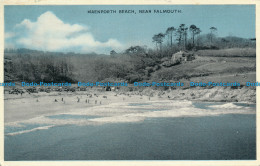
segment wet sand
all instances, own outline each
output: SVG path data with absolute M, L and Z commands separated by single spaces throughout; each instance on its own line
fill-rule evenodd
M 212 116 L 216 116 L 224 114 L 255 114 L 256 110 L 253 108 L 235 105 L 235 103 L 229 102 L 225 103 L 221 103 L 221 105 L 210 106 L 206 109 L 199 108 L 194 105 L 192 101 L 174 99 L 164 97 L 129 94 L 118 94 L 115 92 L 98 92 L 92 93 L 92 97 L 88 96 L 89 92 L 63 93 L 54 92 L 49 94 L 43 93 L 34 94 L 30 95 L 28 94 L 21 97 L 13 95 L 7 96 L 5 100 L 5 126 L 18 126 L 24 124 L 44 124 L 47 126 L 52 126 L 72 124 L 77 125 L 98 125 L 108 123 L 123 123 L 143 121 L 148 118 L 177 117 L 189 117 Z M 69 119 L 59 119 L 49 118 L 49 116 L 58 115 L 62 115 L 68 115 L 96 116 L 95 118 L 87 119 L 77 119 L 73 118 Z

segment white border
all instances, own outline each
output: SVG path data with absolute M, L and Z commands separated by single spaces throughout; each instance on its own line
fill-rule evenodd
M 188 160 L 166 161 L 159 160 L 143 161 L 100 161 L 32 161 L 34 162 L 26 161 L 4 161 L 4 102 L 3 87 L 0 87 L 0 165 L 7 166 L 73 166 L 81 166 L 85 165 L 94 166 L 102 166 L 106 165 L 110 166 L 148 166 L 146 165 L 153 166 L 260 166 L 259 158 L 260 158 L 259 150 L 260 146 L 259 141 L 259 137 L 260 129 L 257 127 L 257 160 L 226 160 L 228 161 L 220 160 Z M 3 82 L 3 75 L 4 43 L 4 5 L 226 5 L 230 4 L 239 5 L 256 4 L 256 38 L 259 39 L 260 35 L 259 28 L 260 30 L 260 0 L 193 0 L 128 0 L 86 0 L 0 0 L 0 66 L 0 82 Z M 258 65 L 260 63 L 260 58 L 256 57 L 257 67 L 257 72 L 258 74 L 260 69 Z M 260 45 L 257 41 L 257 55 L 260 55 Z M 260 115 L 257 113 L 257 125 L 259 127 Z M 257 80 L 259 83 L 259 76 L 257 73 Z M 257 97 L 257 103 L 259 103 L 259 99 L 258 94 Z M 257 94 L 259 93 L 259 88 L 257 88 Z M 259 108 L 257 105 L 257 112 L 258 112 Z

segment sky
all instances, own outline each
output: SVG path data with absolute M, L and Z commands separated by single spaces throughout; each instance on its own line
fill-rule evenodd
M 176 28 L 181 24 L 185 24 L 189 26 L 193 24 L 201 29 L 201 34 L 205 34 L 210 32 L 209 28 L 213 26 L 217 28 L 217 36 L 222 37 L 231 35 L 246 38 L 255 38 L 255 5 L 162 5 L 130 5 L 126 6 L 118 5 L 64 5 L 45 5 L 41 6 L 25 5 L 4 6 L 5 26 L 5 48 L 26 48 L 45 51 L 70 52 L 87 53 L 93 52 L 109 54 L 111 50 L 119 52 L 131 46 L 139 45 L 143 46 L 145 45 L 149 48 L 153 48 L 154 44 L 152 40 L 153 35 L 160 33 L 165 33 L 166 29 L 172 26 Z M 116 13 L 104 14 L 92 14 L 87 12 L 90 10 L 116 10 Z M 181 13 L 154 13 L 153 10 L 181 10 Z M 135 10 L 135 13 L 119 13 L 119 10 Z M 152 13 L 139 14 L 139 10 L 152 10 Z

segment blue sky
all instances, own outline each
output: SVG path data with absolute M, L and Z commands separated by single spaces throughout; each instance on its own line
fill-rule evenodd
M 103 6 L 82 6 L 74 5 L 72 6 L 5 6 L 5 47 L 24 48 L 28 48 L 49 51 L 62 51 L 109 53 L 110 50 L 122 51 L 132 45 L 146 45 L 151 48 L 155 46 L 152 42 L 152 36 L 157 33 L 164 32 L 168 27 L 172 26 L 177 27 L 181 24 L 185 24 L 189 26 L 193 24 L 200 28 L 203 34 L 209 33 L 209 28 L 213 26 L 218 28 L 217 36 L 226 36 L 230 35 L 247 38 L 255 38 L 255 5 L 173 5 L 169 6 L 161 5 L 147 5 L 139 6 L 135 5 L 127 6 L 113 6 L 109 5 Z M 138 13 L 134 14 L 118 14 L 90 14 L 86 12 L 89 10 L 123 10 L 121 9 L 129 10 L 133 9 Z M 155 13 L 143 14 L 137 12 L 143 9 L 160 10 L 169 9 L 182 11 L 182 13 L 175 13 L 159 14 Z

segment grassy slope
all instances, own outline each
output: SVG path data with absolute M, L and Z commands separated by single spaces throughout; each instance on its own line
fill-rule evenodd
M 163 67 L 159 70 L 152 74 L 152 79 L 155 80 L 160 76 L 163 80 L 165 75 L 170 75 L 170 79 L 174 81 L 179 79 L 182 81 L 209 82 L 207 81 L 218 82 L 239 82 L 244 85 L 248 81 L 255 82 L 256 78 L 256 59 L 255 54 L 255 50 L 250 49 L 246 48 L 247 49 L 236 49 L 214 50 L 201 50 L 196 52 L 197 55 L 195 60 L 187 62 L 182 63 L 182 64 L 166 68 L 167 67 Z

